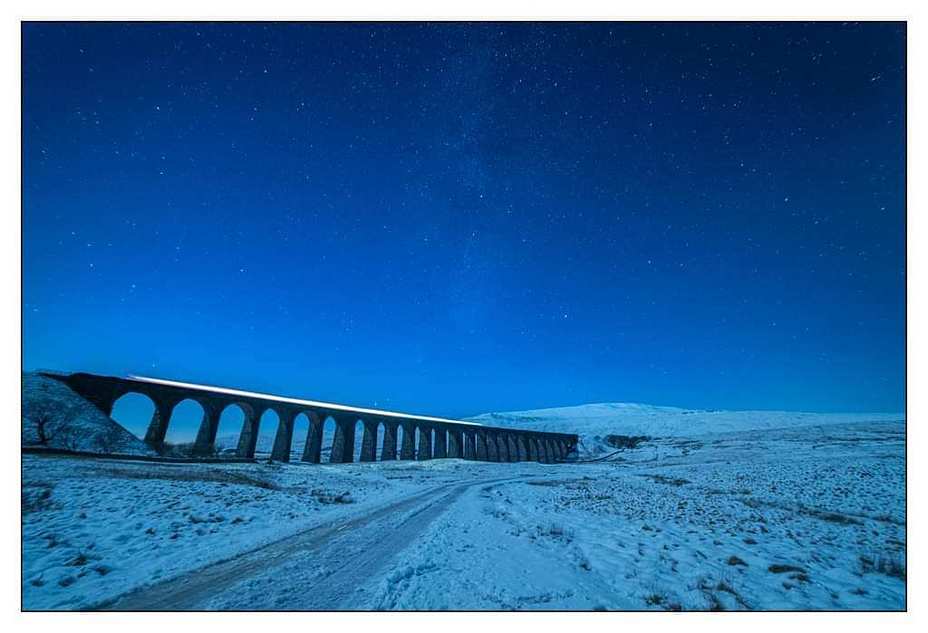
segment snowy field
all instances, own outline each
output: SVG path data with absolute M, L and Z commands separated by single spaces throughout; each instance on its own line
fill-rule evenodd
M 610 434 L 642 434 L 652 438 L 600 462 L 556 465 L 475 463 L 458 460 L 317 466 L 297 464 L 168 465 L 25 455 L 23 466 L 24 607 L 28 609 L 125 608 L 268 609 L 905 609 L 904 423 L 896 416 L 821 416 L 790 413 L 795 423 L 731 412 L 673 413 L 647 426 L 633 415 L 566 422 L 561 410 L 558 430 L 578 430 L 588 456 L 615 450 L 603 439 Z M 702 416 L 735 421 L 726 425 L 691 424 Z M 544 424 L 538 411 L 521 425 Z M 645 407 L 647 418 L 661 408 Z
M 134 587 L 158 581 L 284 537 L 325 521 L 352 515 L 456 475 L 453 469 L 448 475 L 394 464 L 390 467 L 256 464 L 171 464 L 24 455 L 23 462 L 23 540 L 24 606 L 28 609 L 64 609 L 91 608 Z
M 621 461 L 548 468 L 542 476 L 481 492 L 454 514 L 448 512 L 435 524 L 429 540 L 419 540 L 378 585 L 369 608 L 586 609 L 902 609 L 905 605 L 904 427 L 896 422 L 712 435 L 697 439 L 664 439 L 627 453 Z M 467 551 L 441 560 L 435 551 Z

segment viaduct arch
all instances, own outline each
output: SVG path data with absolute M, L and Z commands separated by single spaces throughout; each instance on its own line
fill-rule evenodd
M 110 417 L 115 401 L 129 393 L 143 394 L 155 404 L 144 438 L 145 442 L 160 452 L 163 448 L 174 408 L 184 400 L 192 400 L 202 406 L 203 414 L 193 446 L 193 454 L 203 456 L 213 454 L 221 414 L 230 405 L 240 408 L 244 416 L 236 451 L 236 457 L 254 458 L 261 418 L 270 409 L 276 414 L 279 420 L 271 454 L 272 461 L 290 462 L 295 418 L 303 413 L 309 421 L 301 462 L 321 463 L 323 428 L 328 419 L 335 423 L 335 431 L 329 462 L 335 463 L 367 462 L 379 461 L 454 458 L 479 461 L 504 462 L 535 461 L 549 464 L 560 461 L 576 448 L 578 435 L 493 427 L 437 417 L 393 412 L 160 379 L 137 377 L 120 378 L 80 372 L 68 374 L 41 372 L 45 376 L 62 382 Z M 360 453 L 355 457 L 356 428 L 362 432 Z

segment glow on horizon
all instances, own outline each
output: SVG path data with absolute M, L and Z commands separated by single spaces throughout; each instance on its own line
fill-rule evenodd
M 128 378 L 135 381 L 194 389 L 204 391 L 211 391 L 233 395 L 270 400 L 285 403 L 319 407 L 356 413 L 361 413 L 426 421 L 482 426 L 478 423 L 452 419 L 412 414 L 360 407 L 356 407 L 334 403 L 289 397 L 224 387 L 140 376 L 130 374 Z

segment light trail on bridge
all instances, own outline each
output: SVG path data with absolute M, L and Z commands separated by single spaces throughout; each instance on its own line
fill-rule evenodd
M 425 421 L 470 425 L 475 426 L 484 426 L 478 423 L 460 420 L 375 409 L 304 399 L 296 398 L 210 385 L 192 383 L 134 375 L 129 375 L 128 379 L 140 382 L 193 389 L 203 391 L 210 391 L 241 396 L 266 399 L 285 403 L 319 407 L 350 412 Z
M 329 459 L 330 464 L 355 462 L 356 432 L 360 421 L 363 433 L 359 461 L 378 461 L 379 428 L 383 427 L 380 461 L 444 458 L 500 462 L 535 461 L 555 464 L 576 448 L 578 435 L 489 426 L 478 423 L 341 404 L 175 380 L 134 375 L 123 377 L 103 376 L 82 372 L 67 374 L 54 372 L 43 374 L 62 382 L 88 400 L 107 416 L 111 416 L 117 399 L 136 391 L 154 402 L 154 410 L 145 435 L 145 442 L 161 454 L 172 448 L 165 440 L 176 406 L 187 398 L 197 402 L 204 411 L 191 453 L 196 456 L 208 456 L 216 453 L 215 441 L 222 412 L 229 406 L 239 406 L 245 417 L 235 453 L 240 457 L 254 459 L 262 417 L 267 410 L 274 410 L 279 420 L 270 459 L 282 462 L 290 461 L 295 420 L 304 413 L 310 421 L 301 462 L 320 463 L 324 428 L 330 418 L 335 422 L 335 432 Z

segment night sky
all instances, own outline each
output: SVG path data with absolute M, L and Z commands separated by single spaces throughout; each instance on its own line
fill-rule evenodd
M 901 411 L 905 402 L 905 25 L 897 23 L 295 24 L 28 24 L 23 25 L 23 367 L 166 377 L 360 405 L 457 417 L 489 411 L 620 401 L 707 408 L 754 408 L 829 411 Z

